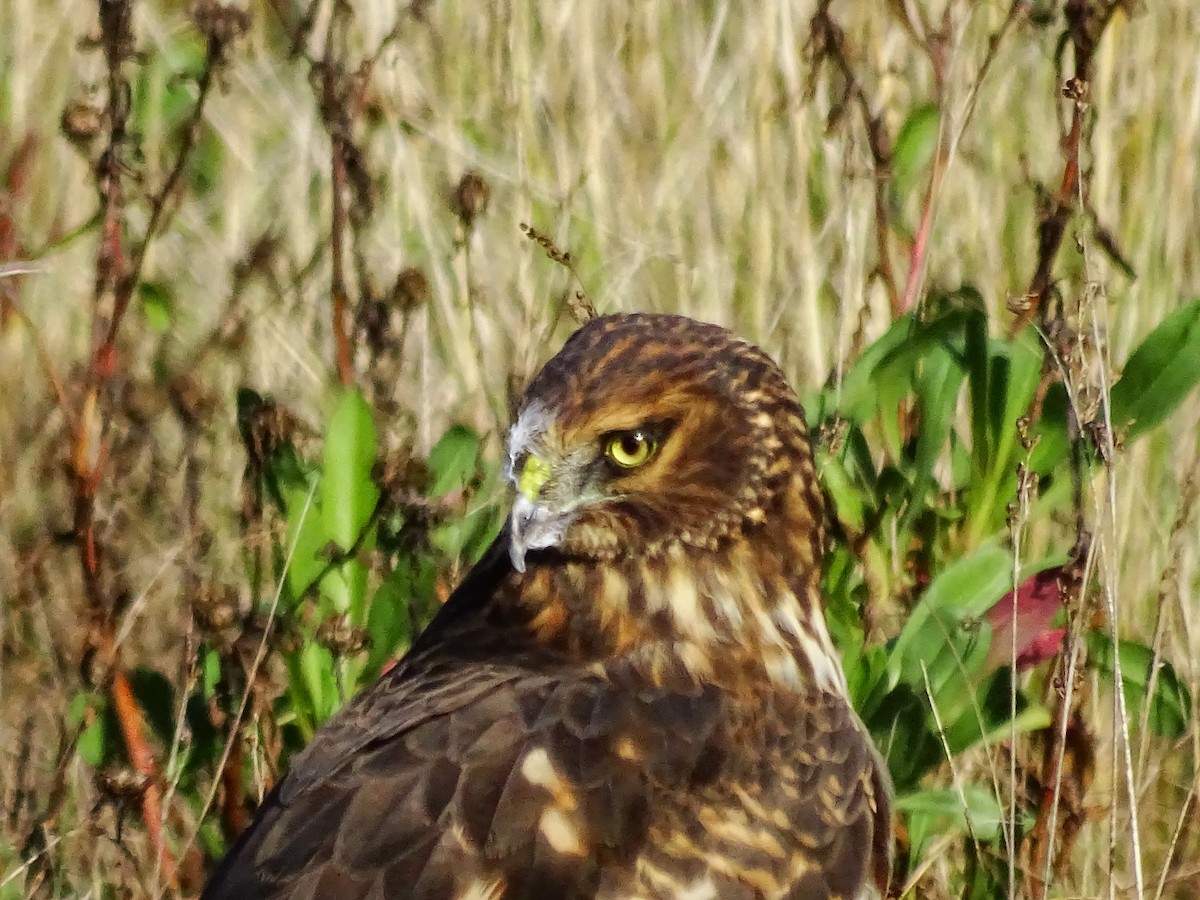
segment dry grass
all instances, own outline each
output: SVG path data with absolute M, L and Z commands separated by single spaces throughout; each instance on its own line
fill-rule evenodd
M 494 438 L 506 420 L 508 396 L 570 328 L 562 305 L 580 285 L 521 234 L 529 222 L 571 253 L 581 285 L 598 310 L 666 309 L 728 324 L 777 355 L 803 392 L 840 370 L 860 323 L 877 335 L 892 317 L 878 270 L 873 157 L 856 110 L 831 118 L 841 84 L 806 53 L 812 2 L 517 3 L 433 3 L 398 21 L 394 3 L 357 3 L 344 41 L 352 64 L 384 45 L 353 124 L 375 206 L 354 232 L 346 273 L 351 298 L 386 295 L 401 269 L 418 266 L 428 279 L 428 298 L 408 316 L 383 401 L 394 405 L 385 444 L 425 452 L 452 421 L 467 421 Z M 183 678 L 189 581 L 240 567 L 239 495 L 243 458 L 234 423 L 234 388 L 244 383 L 281 398 L 303 418 L 318 423 L 335 374 L 329 310 L 331 201 L 330 142 L 304 58 L 287 58 L 288 35 L 302 11 L 278 0 L 235 45 L 204 115 L 203 166 L 187 173 L 186 199 L 150 249 L 142 276 L 168 290 L 174 315 L 160 334 L 136 304 L 120 331 L 117 373 L 102 399 L 113 468 L 99 491 L 95 518 L 109 545 L 108 588 L 129 598 L 115 626 L 130 665 L 148 661 Z M 0 825 L 0 881 L 51 784 L 66 701 L 77 690 L 88 623 L 76 558 L 57 536 L 71 527 L 67 426 L 36 352 L 39 342 L 71 403 L 78 401 L 89 351 L 98 230 L 81 228 L 97 213 L 96 183 L 88 161 L 59 131 L 65 107 L 103 94 L 103 57 L 80 43 L 95 27 L 95 5 L 81 0 L 0 0 L 0 172 L 9 171 L 0 214 L 16 231 L 0 260 L 33 259 L 40 273 L 3 279 L 32 328 L 9 310 L 0 321 L 0 788 L 8 814 Z M 1200 11 L 1193 0 L 1167 0 L 1117 14 L 1096 56 L 1082 161 L 1087 202 L 1138 275 L 1126 277 L 1082 218 L 1070 226 L 1056 270 L 1083 332 L 1099 331 L 1107 360 L 1120 360 L 1165 314 L 1200 292 Z M 1023 294 L 1036 265 L 1039 183 L 1053 190 L 1061 175 L 1060 120 L 1069 115 L 1054 58 L 1062 27 L 1058 3 L 1037 3 L 1004 39 L 982 85 L 975 78 L 1008 3 L 951 0 L 922 16 L 949 22 L 942 125 L 954 134 L 973 108 L 935 198 L 924 285 L 977 285 L 1000 324 L 1009 298 Z M 1200 401 L 1197 397 L 1090 486 L 1101 583 L 1111 593 L 1123 633 L 1160 647 L 1200 697 L 1200 527 L 1191 511 L 1200 464 Z M 1136 748 L 1133 767 L 1147 898 L 1170 869 L 1162 897 L 1200 895 L 1199 727 L 1183 746 Z M 195 91 L 174 76 L 194 69 L 204 50 L 179 3 L 139 3 L 134 24 L 143 61 L 134 110 L 149 191 L 171 166 L 179 108 Z M 835 5 L 852 46 L 855 71 L 890 134 L 936 90 L 930 62 L 901 20 L 913 3 Z M 1094 683 L 1091 709 L 1103 754 L 1088 802 L 1096 810 L 1062 885 L 1062 897 L 1134 896 L 1128 796 L 1115 769 L 1106 686 Z M 87 766 L 71 758 L 63 771 L 66 795 L 48 852 L 69 860 L 74 893 L 98 897 L 110 875 L 123 880 L 149 852 L 131 819 L 129 850 L 118 845 L 115 814 L 90 815 L 102 799 Z M 455 184 L 472 169 L 490 186 L 488 211 L 468 227 L 451 209 Z M 185 458 L 198 459 L 196 508 L 207 540 L 188 541 Z M 203 413 L 195 447 L 177 410 L 184 373 Z M 925 180 L 895 206 L 896 233 L 916 231 Z M 321 54 L 331 4 L 317 2 L 307 48 Z M 910 262 L 903 240 L 893 241 L 891 262 L 902 282 Z M 146 225 L 145 205 L 135 195 L 128 221 L 135 236 Z M 946 874 L 935 864 L 921 896 L 938 896 Z M 1175 829 L 1185 843 L 1168 862 Z

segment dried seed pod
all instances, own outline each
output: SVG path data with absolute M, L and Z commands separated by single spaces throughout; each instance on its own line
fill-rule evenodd
M 76 148 L 86 151 L 94 139 L 102 129 L 103 121 L 103 111 L 98 107 L 84 100 L 70 101 L 65 108 L 60 119 L 60 128 L 63 134 Z
M 490 199 L 490 186 L 480 173 L 474 170 L 467 170 L 460 179 L 452 198 L 452 208 L 466 229 L 472 228 L 476 220 L 485 213 Z
M 231 627 L 237 620 L 238 608 L 238 598 L 234 588 L 207 580 L 201 586 L 193 605 L 193 613 L 205 636 L 211 640 L 221 632 Z
M 405 312 L 414 311 L 424 304 L 428 298 L 430 291 L 428 279 L 423 270 L 413 265 L 402 270 L 397 276 L 391 292 L 391 304 Z
M 369 637 L 364 629 L 352 626 L 341 618 L 337 617 L 325 620 L 318 627 L 316 636 L 319 643 L 326 647 L 337 655 L 345 656 L 352 655 L 367 647 L 369 643 Z
M 217 0 L 201 0 L 192 7 L 192 16 L 198 30 L 210 40 L 222 44 L 228 44 L 247 33 L 251 23 L 250 12 L 246 9 L 221 3 Z
M 258 468 L 264 467 L 278 448 L 285 443 L 293 440 L 299 430 L 299 420 L 271 397 L 258 395 L 244 388 L 239 394 L 239 422 L 244 444 L 253 464 Z

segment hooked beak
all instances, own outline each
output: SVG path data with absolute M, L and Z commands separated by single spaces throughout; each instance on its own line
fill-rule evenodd
M 548 548 L 556 545 L 561 541 L 571 517 L 569 513 L 552 510 L 539 501 L 539 494 L 551 475 L 550 466 L 537 456 L 529 454 L 519 476 L 515 479 L 518 493 L 511 510 L 509 520 L 510 540 L 509 551 L 514 570 L 524 573 L 526 566 L 525 558 L 528 551 Z
M 526 568 L 525 556 L 528 551 L 548 548 L 557 545 L 562 538 L 568 523 L 568 516 L 556 513 L 520 494 L 513 505 L 510 516 L 510 534 L 509 553 L 514 569 L 523 573 Z

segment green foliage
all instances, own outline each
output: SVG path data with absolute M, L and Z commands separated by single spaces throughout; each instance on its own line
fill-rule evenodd
M 908 115 L 897 134 L 892 155 L 892 176 L 889 184 L 893 207 L 898 207 L 918 186 L 936 152 L 940 125 L 940 114 L 937 104 L 925 103 L 917 106 Z
M 273 620 L 272 633 L 263 638 L 288 675 L 286 689 L 268 712 L 283 739 L 271 764 L 281 767 L 348 698 L 375 680 L 402 652 L 437 611 L 451 573 L 480 556 L 501 525 L 497 507 L 490 501 L 500 473 L 484 462 L 480 436 L 465 426 L 450 427 L 418 469 L 417 498 L 406 504 L 387 494 L 378 474 L 378 445 L 372 410 L 358 390 L 340 387 L 332 395 L 318 454 L 300 449 L 272 400 L 246 388 L 237 392 L 238 423 L 249 459 L 247 478 L 257 516 L 283 523 L 267 550 L 270 566 L 247 622 Z M 218 643 L 199 646 L 188 694 L 181 696 L 163 671 L 145 666 L 129 672 L 130 685 L 150 736 L 162 747 L 175 749 L 167 776 L 198 818 L 205 786 L 213 782 L 230 735 L 226 730 L 243 701 L 246 660 Z M 73 695 L 65 723 L 80 734 L 75 748 L 83 761 L 97 770 L 129 764 L 119 723 L 104 691 L 86 690 Z M 219 819 L 204 818 L 196 837 L 211 857 L 219 856 L 228 846 Z M 149 287 L 138 294 L 151 318 L 167 307 L 165 291 Z M 246 759 L 243 783 L 249 787 L 258 776 L 257 765 Z M 253 583 L 256 563 L 249 554 L 245 563 Z
M 1163 320 L 1133 353 L 1123 368 L 1122 377 L 1113 387 L 1111 393 L 1112 422 L 1114 427 L 1123 431 L 1126 441 L 1138 437 L 1166 419 L 1200 381 L 1200 299 L 1176 311 Z
M 432 617 L 435 608 L 434 604 L 436 568 L 429 556 L 403 555 L 380 585 L 371 603 L 367 623 L 369 645 L 368 672 L 378 672 L 399 649 L 410 644 L 420 624 Z
M 351 696 L 378 676 L 437 610 L 438 573 L 448 562 L 478 558 L 497 531 L 498 521 L 494 504 L 473 499 L 482 483 L 492 480 L 481 461 L 481 438 L 465 426 L 451 426 L 431 450 L 420 489 L 426 507 L 451 499 L 460 515 L 422 522 L 415 511 L 390 506 L 376 477 L 377 435 L 370 407 L 356 389 L 340 387 L 332 400 L 319 461 L 303 456 L 290 440 L 274 443 L 257 474 L 264 494 L 286 522 L 285 538 L 273 551 L 281 591 L 281 626 L 298 636 L 298 647 L 281 651 L 289 675 L 287 694 L 277 703 L 276 716 L 295 731 L 297 748 Z M 270 401 L 245 390 L 238 399 L 243 423 Z M 255 438 L 244 423 L 243 437 L 251 447 Z M 338 633 L 349 634 L 349 642 L 329 638 Z
M 68 706 L 66 718 L 67 724 L 73 728 L 84 725 L 77 747 L 80 756 L 89 766 L 98 767 L 104 762 L 109 748 L 115 746 L 115 741 L 110 744 L 109 719 L 106 715 L 106 705 L 100 695 L 91 691 L 82 691 L 75 695 Z
M 453 490 L 462 490 L 475 476 L 479 461 L 480 441 L 476 434 L 464 426 L 452 426 L 430 451 L 429 464 L 431 476 L 427 494 L 431 497 L 439 497 Z
M 478 487 L 476 493 L 485 497 L 493 495 L 497 487 L 498 471 L 494 466 L 485 474 L 481 456 L 482 443 L 476 434 L 463 426 L 452 426 L 432 448 L 429 459 L 430 481 L 427 493 L 432 499 Z M 500 521 L 490 503 L 470 504 L 460 518 L 446 521 L 432 531 L 429 538 L 433 548 L 451 560 L 476 560 L 497 535 Z
M 152 331 L 161 334 L 166 333 L 173 324 L 175 314 L 171 296 L 166 286 L 156 282 L 142 282 L 138 287 L 137 295 L 148 326 Z
M 1046 393 L 1038 420 L 1024 419 L 1036 407 L 1044 360 L 1043 344 L 1031 328 L 1013 340 L 992 337 L 981 296 L 970 287 L 931 298 L 923 311 L 902 316 L 858 357 L 841 381 L 807 402 L 827 439 L 818 452 L 818 466 L 841 536 L 829 558 L 825 581 L 830 628 L 842 653 L 851 697 L 889 765 L 912 841 L 910 864 L 916 866 L 931 837 L 970 829 L 979 845 L 996 845 L 1004 817 L 991 784 L 966 784 L 960 793 L 923 787 L 926 777 L 952 756 L 1050 726 L 1052 712 L 988 657 L 993 629 L 986 614 L 1007 607 L 1010 617 L 1028 597 L 1013 590 L 1028 579 L 1051 579 L 1066 557 L 1015 563 L 1008 538 L 1012 505 L 1024 489 L 1031 521 L 1066 511 L 1070 498 L 1067 392 L 1058 384 Z M 1132 355 L 1112 396 L 1113 421 L 1130 441 L 1167 417 L 1200 380 L 1200 304 L 1172 314 Z M 1140 644 L 1122 640 L 1118 649 L 1128 703 L 1159 736 L 1178 738 L 1189 726 L 1191 698 L 1171 666 Z M 903 628 L 887 646 L 872 645 L 863 625 L 870 604 L 897 597 L 907 606 Z M 971 845 L 967 896 L 993 896 L 1007 876 L 993 849 Z M 1109 640 L 1088 636 L 1088 664 L 1112 677 L 1114 652 Z M 1085 445 L 1079 459 L 1101 459 Z M 1022 646 L 1046 635 L 1021 635 Z M 1019 633 L 1022 612 L 1011 625 Z
M 343 390 L 326 427 L 323 465 L 322 506 L 324 531 L 341 550 L 349 552 L 362 537 L 379 499 L 379 491 L 371 477 L 377 449 L 375 428 L 369 407 L 357 391 Z
M 907 815 L 911 852 L 914 859 L 920 857 L 921 851 L 931 837 L 957 833 L 971 833 L 979 842 L 996 843 L 1001 837 L 1005 815 L 991 790 L 975 785 L 968 785 L 961 794 L 951 789 L 922 790 L 899 796 L 895 800 L 896 808 Z
M 1116 675 L 1116 661 L 1119 660 L 1123 687 L 1133 723 L 1145 720 L 1150 729 L 1162 737 L 1173 740 L 1180 738 L 1187 733 L 1193 705 L 1190 692 L 1170 663 L 1157 656 L 1150 648 L 1133 641 L 1118 640 L 1115 650 L 1110 636 L 1097 632 L 1087 634 L 1088 655 L 1092 665 L 1111 680 Z M 1147 707 L 1147 694 L 1151 699 Z
M 1010 552 L 995 544 L 988 544 L 966 557 L 950 562 L 931 583 L 909 615 L 904 627 L 892 646 L 889 656 L 887 688 L 892 689 L 901 680 L 918 687 L 927 673 L 932 673 L 935 685 L 940 684 L 943 670 L 966 665 L 969 658 L 981 662 L 981 650 L 986 651 L 986 641 L 980 640 L 980 629 L 971 629 L 971 634 L 964 634 L 963 623 L 969 618 L 977 619 L 1012 586 L 1012 561 Z
M 189 29 L 174 33 L 137 73 L 133 86 L 132 124 L 137 135 L 143 138 L 168 138 L 167 143 L 184 140 L 189 118 L 195 107 L 196 80 L 205 67 L 206 47 L 203 37 Z M 221 164 L 226 153 L 226 147 L 219 135 L 210 129 L 205 129 L 196 137 L 196 145 L 187 158 L 184 172 L 191 194 L 198 198 L 210 193 L 218 183 Z M 161 140 L 143 141 L 157 146 Z

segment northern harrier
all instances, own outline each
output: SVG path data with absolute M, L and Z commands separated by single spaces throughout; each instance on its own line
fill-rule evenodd
M 826 627 L 819 588 L 824 512 L 802 409 L 778 368 L 762 351 L 718 327 L 675 316 L 636 314 L 598 318 L 581 327 L 530 384 L 508 437 L 507 474 L 517 491 L 506 528 L 398 665 L 329 721 L 274 789 L 206 889 L 205 898 L 614 898 L 864 898 L 878 896 L 887 880 L 891 847 L 887 775 L 852 707 Z

